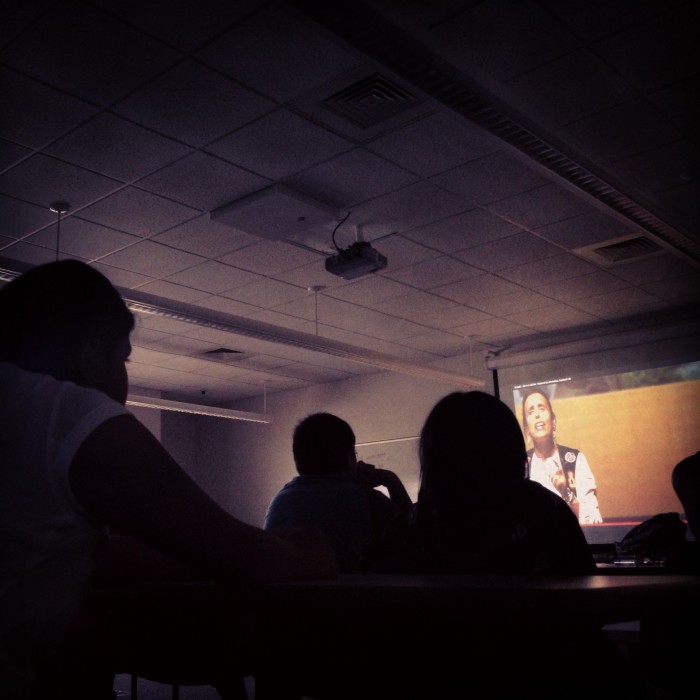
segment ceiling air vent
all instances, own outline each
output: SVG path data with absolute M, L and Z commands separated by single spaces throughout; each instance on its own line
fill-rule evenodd
M 203 352 L 203 356 L 209 359 L 224 361 L 230 361 L 236 359 L 240 359 L 241 356 L 244 355 L 243 351 L 240 351 L 223 347 Z
M 419 100 L 406 90 L 379 74 L 374 74 L 334 94 L 323 101 L 323 105 L 332 112 L 344 118 L 356 126 L 366 129 L 414 107 L 419 104 Z
M 613 240 L 603 244 L 597 244 L 576 249 L 573 252 L 596 263 L 611 266 L 654 255 L 664 251 L 664 247 L 647 236 L 636 235 Z

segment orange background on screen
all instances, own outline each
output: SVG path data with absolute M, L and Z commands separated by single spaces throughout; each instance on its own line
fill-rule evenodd
M 597 482 L 599 504 L 603 519 L 633 516 L 649 516 L 663 512 L 682 512 L 682 507 L 671 487 L 671 470 L 680 460 L 700 450 L 700 380 L 684 382 L 552 400 L 552 405 L 557 421 L 557 443 L 581 450 L 587 458 Z M 515 411 L 522 425 L 522 408 L 519 404 Z

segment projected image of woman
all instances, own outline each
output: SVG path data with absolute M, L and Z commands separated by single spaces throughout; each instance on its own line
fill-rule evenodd
M 602 519 L 599 508 L 595 478 L 584 454 L 577 449 L 556 444 L 556 417 L 549 398 L 542 390 L 531 390 L 524 395 L 522 404 L 523 414 L 523 428 L 526 438 L 531 439 L 534 447 L 528 450 L 529 479 L 540 483 L 561 496 L 578 516 L 580 524 L 602 523 Z

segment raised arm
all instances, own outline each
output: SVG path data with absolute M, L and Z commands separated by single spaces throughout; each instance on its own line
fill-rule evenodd
M 260 582 L 334 576 L 336 572 L 334 555 L 328 543 L 319 532 L 299 532 L 298 540 L 284 539 L 238 520 L 223 509 L 194 482 L 144 426 L 134 416 L 120 416 L 108 420 L 95 430 L 81 445 L 70 467 L 71 486 L 78 502 L 89 514 L 118 532 L 128 535 L 185 563 L 230 578 L 244 578 Z
M 392 471 L 375 467 L 375 466 L 359 460 L 356 464 L 356 474 L 359 480 L 368 485 L 374 488 L 382 486 L 386 488 L 389 496 L 402 512 L 408 512 L 413 504 L 411 499 L 400 478 Z

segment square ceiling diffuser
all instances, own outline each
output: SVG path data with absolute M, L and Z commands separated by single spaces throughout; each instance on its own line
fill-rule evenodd
M 337 209 L 282 185 L 274 185 L 266 189 L 252 194 L 216 209 L 210 213 L 210 219 L 252 235 L 274 240 L 286 239 L 306 231 L 312 227 L 339 220 L 339 213 Z

